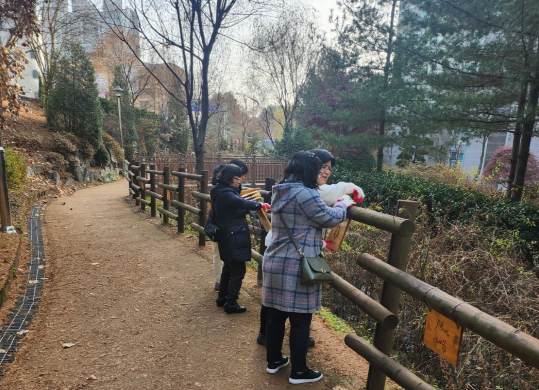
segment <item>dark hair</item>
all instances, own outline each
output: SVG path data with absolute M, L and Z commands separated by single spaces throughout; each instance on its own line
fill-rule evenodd
M 233 164 L 239 166 L 242 171 L 242 175 L 239 176 L 245 175 L 247 174 L 249 170 L 246 164 L 240 159 L 234 159 L 230 161 L 230 164 Z
M 284 179 L 280 182 L 302 182 L 307 188 L 318 189 L 318 175 L 322 166 L 322 161 L 312 152 L 300 151 L 295 153 L 284 172 Z
M 315 154 L 322 162 L 324 164 L 331 160 L 331 166 L 335 166 L 336 162 L 335 158 L 328 150 L 324 149 L 312 149 L 311 152 Z
M 234 177 L 241 177 L 242 171 L 240 167 L 234 164 L 226 164 L 217 175 L 217 184 L 224 185 L 230 185 L 233 181 Z
M 213 171 L 213 175 L 211 180 L 211 184 L 214 185 L 218 184 L 217 183 L 217 176 L 222 169 L 225 165 L 223 164 L 221 164 L 216 167 L 215 167 Z

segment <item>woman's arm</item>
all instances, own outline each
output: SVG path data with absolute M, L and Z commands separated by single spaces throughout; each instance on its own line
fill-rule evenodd
M 346 215 L 346 205 L 341 202 L 337 202 L 334 207 L 328 207 L 316 190 L 306 188 L 297 194 L 297 198 L 299 206 L 306 216 L 311 226 L 322 228 L 328 228 L 335 227 L 345 219 Z
M 226 191 L 220 195 L 224 199 L 219 199 L 219 203 L 225 207 L 233 209 L 254 210 L 260 210 L 262 206 L 262 203 L 250 200 L 247 200 L 241 197 L 236 193 L 232 191 Z
M 360 194 L 360 196 L 364 196 L 361 188 L 357 186 L 353 183 L 343 182 L 338 183 L 329 185 L 326 184 L 319 187 L 318 191 L 323 201 L 329 206 L 334 205 L 340 197 L 346 194 L 351 194 L 356 188 Z

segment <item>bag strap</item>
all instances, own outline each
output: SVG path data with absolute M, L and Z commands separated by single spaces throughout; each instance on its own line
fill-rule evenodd
M 302 256 L 303 259 L 304 255 L 300 248 L 298 244 L 291 233 L 288 226 L 285 221 L 283 217 L 282 219 L 281 219 L 286 230 L 294 245 L 300 256 L 301 258 Z

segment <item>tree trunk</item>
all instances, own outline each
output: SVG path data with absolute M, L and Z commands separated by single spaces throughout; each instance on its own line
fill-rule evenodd
M 479 164 L 477 171 L 476 178 L 481 174 L 484 164 L 485 153 L 486 145 L 489 135 L 488 133 L 487 135 L 483 136 L 482 144 L 482 148 L 481 153 Z
M 391 18 L 389 31 L 388 42 L 386 57 L 384 68 L 384 81 L 383 92 L 386 93 L 389 87 L 389 79 L 391 71 L 391 66 L 393 46 L 393 40 L 395 35 L 394 24 L 397 0 L 393 0 L 392 3 Z M 380 111 L 379 134 L 379 143 L 377 155 L 377 161 L 376 168 L 377 172 L 381 172 L 383 165 L 383 149 L 385 145 L 385 141 L 384 138 L 385 134 L 386 112 L 386 105 L 382 103 Z
M 514 136 L 513 140 L 509 171 L 507 179 L 507 190 L 506 197 L 511 198 L 512 189 L 514 186 L 515 173 L 517 168 L 518 154 L 520 147 L 521 138 L 522 132 L 522 126 L 524 110 L 526 105 L 526 98 L 528 90 L 528 80 L 525 80 L 523 84 L 519 100 L 517 114 L 517 122 L 515 126 Z
M 530 146 L 536 119 L 536 111 L 539 95 L 539 55 L 536 59 L 536 67 L 530 85 L 528 101 L 526 112 L 523 122 L 522 129 L 522 134 L 518 154 L 518 158 L 515 175 L 513 190 L 511 194 L 511 201 L 519 201 L 522 199 L 525 177 L 530 150 Z

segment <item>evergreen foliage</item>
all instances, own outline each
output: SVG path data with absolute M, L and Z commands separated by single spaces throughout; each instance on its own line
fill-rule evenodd
M 379 173 L 336 170 L 329 179 L 331 183 L 342 181 L 353 182 L 361 187 L 366 194 L 365 207 L 376 207 L 379 211 L 393 215 L 398 199 L 409 199 L 421 201 L 426 208 L 431 225 L 435 226 L 437 222 L 441 221 L 445 224 L 464 223 L 473 219 L 484 229 L 493 229 L 502 228 L 513 233 L 526 256 L 525 260 L 533 265 L 539 257 L 539 241 L 537 237 L 537 226 L 539 226 L 539 206 L 527 202 L 516 203 L 504 198 L 487 196 L 470 189 L 466 189 L 438 183 L 416 177 L 388 172 Z
M 45 108 L 47 121 L 54 130 L 66 132 L 88 140 L 95 149 L 99 148 L 102 141 L 102 117 L 101 106 L 98 99 L 98 91 L 95 79 L 94 69 L 89 58 L 80 45 L 76 43 L 68 43 L 64 52 L 61 53 L 50 72 L 51 86 Z
M 284 134 L 282 139 L 275 142 L 274 148 L 277 155 L 282 156 L 291 156 L 298 151 L 303 150 L 309 150 L 315 147 L 310 133 L 301 128 L 288 128 L 288 127 L 284 129 Z

